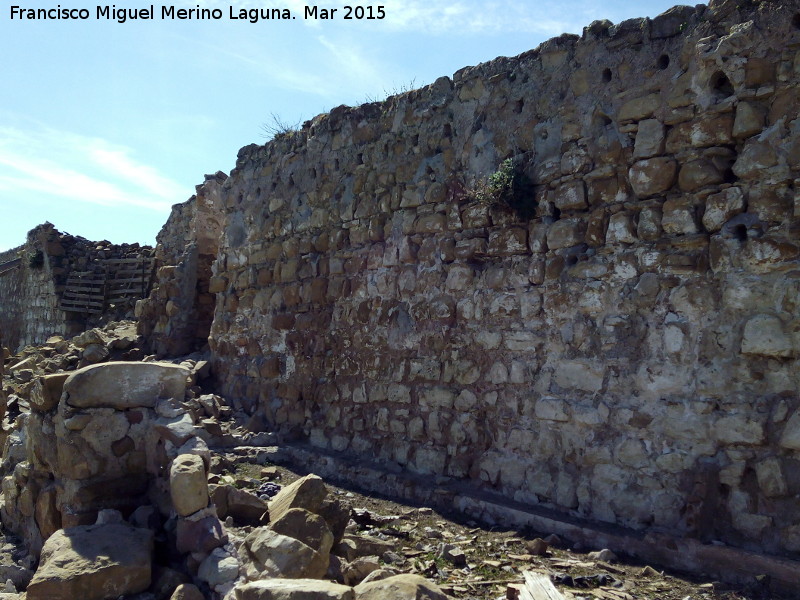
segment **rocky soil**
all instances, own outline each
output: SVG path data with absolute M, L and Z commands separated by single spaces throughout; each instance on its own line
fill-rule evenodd
M 416 573 L 434 581 L 451 597 L 462 599 L 483 599 L 516 598 L 513 585 L 523 582 L 523 571 L 534 571 L 548 574 L 565 598 L 579 600 L 752 600 L 771 597 L 760 589 L 733 589 L 726 584 L 667 572 L 655 565 L 645 565 L 616 556 L 611 551 L 587 552 L 571 546 L 569 542 L 543 532 L 504 530 L 465 520 L 457 514 L 450 514 L 367 493 L 326 481 L 326 485 L 333 495 L 352 507 L 352 518 L 347 530 L 351 533 L 379 539 L 387 544 L 387 549 L 373 565 L 406 573 Z M 239 455 L 221 453 L 219 457 L 228 465 L 221 476 L 241 487 L 255 492 L 268 481 L 286 485 L 306 474 L 302 467 L 271 465 L 264 467 L 243 460 Z M 249 528 L 232 528 L 240 535 L 246 534 Z
M 434 583 L 451 598 L 524 600 L 525 571 L 546 575 L 566 599 L 632 600 L 769 599 L 766 581 L 746 589 L 733 589 L 717 582 L 698 580 L 663 571 L 657 566 L 630 562 L 608 550 L 590 553 L 546 532 L 500 530 L 431 509 L 369 494 L 330 480 L 326 482 L 328 502 L 345 509 L 338 514 L 324 516 L 326 521 L 342 525 L 332 548 L 326 578 L 350 587 L 398 574 L 418 575 Z M 204 598 L 228 598 L 221 570 L 238 552 L 242 573 L 253 566 L 246 557 L 257 535 L 265 531 L 262 507 L 282 489 L 308 473 L 299 465 L 266 462 L 262 446 L 275 444 L 270 432 L 252 433 L 246 415 L 220 397 L 209 393 L 208 367 L 201 354 L 174 361 L 190 370 L 192 379 L 184 403 L 211 452 L 208 488 L 212 504 L 218 507 L 228 539 L 216 574 L 187 557 L 184 568 L 204 592 Z M 4 476 L 13 471 L 15 424 L 21 414 L 30 411 L 30 397 L 37 377 L 111 360 L 154 360 L 143 355 L 131 323 L 122 322 L 86 332 L 69 341 L 54 337 L 43 347 L 27 348 L 17 356 L 6 354 L 3 390 L 8 402 L 3 404 Z M 0 546 L 0 600 L 25 598 L 25 591 L 38 566 L 36 558 L 28 554 L 19 539 L 4 531 Z M 161 600 L 194 597 L 178 585 L 190 581 L 188 574 L 170 570 L 154 574 L 152 587 L 146 592 L 125 596 L 128 600 Z M 271 527 L 277 530 L 274 502 L 270 506 Z M 288 518 L 281 527 L 292 527 Z M 278 532 L 292 537 L 293 532 Z

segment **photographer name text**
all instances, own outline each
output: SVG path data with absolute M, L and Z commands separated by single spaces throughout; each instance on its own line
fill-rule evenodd
M 122 24 L 128 22 L 154 20 L 158 19 L 168 21 L 174 20 L 209 21 L 227 20 L 254 23 L 263 21 L 295 20 L 299 18 L 306 20 L 381 20 L 386 17 L 385 6 L 354 6 L 344 5 L 338 8 L 320 8 L 316 6 L 305 6 L 301 16 L 286 8 L 242 8 L 231 6 L 223 8 L 201 8 L 200 4 L 193 8 L 178 8 L 172 5 L 151 5 L 147 7 L 133 8 L 121 8 L 114 5 L 96 6 L 92 8 L 74 8 L 58 6 L 51 8 L 30 8 L 22 6 L 10 6 L 10 17 L 12 21 L 60 21 L 86 20 L 109 21 Z

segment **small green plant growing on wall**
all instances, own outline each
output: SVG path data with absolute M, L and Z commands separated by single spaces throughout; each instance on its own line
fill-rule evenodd
M 36 252 L 28 254 L 28 266 L 32 269 L 41 269 L 44 265 L 44 256 L 42 250 L 37 250 Z
M 480 179 L 468 195 L 476 201 L 490 205 L 504 205 L 514 210 L 521 219 L 528 220 L 535 216 L 536 203 L 532 187 L 532 182 L 522 171 L 520 167 L 511 157 L 501 162 L 496 171 L 487 177 Z

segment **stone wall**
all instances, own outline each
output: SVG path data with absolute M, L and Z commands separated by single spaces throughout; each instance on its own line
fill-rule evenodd
M 157 237 L 156 260 L 156 278 L 151 296 L 137 303 L 136 315 L 139 319 L 139 331 L 145 338 L 148 349 L 160 356 L 177 356 L 204 347 L 207 343 L 214 311 L 214 292 L 209 290 L 212 264 L 216 258 L 224 217 L 221 198 L 222 184 L 228 176 L 218 171 L 213 175 L 207 175 L 204 183 L 196 187 L 197 194 L 184 203 L 175 205 L 168 220 Z
M 47 251 L 51 233 L 55 230 L 47 226 L 40 226 L 29 232 L 26 244 L 6 252 L 1 259 L 4 264 L 16 258 L 20 259 L 18 265 L 10 269 L 0 276 L 0 296 L 2 300 L 0 323 L 3 344 L 12 349 L 28 344 L 41 342 L 54 333 L 63 333 L 66 329 L 67 317 L 59 308 L 55 288 L 54 257 Z
M 227 217 L 210 289 L 218 292 L 210 341 L 217 375 L 231 401 L 292 437 L 325 449 L 374 457 L 420 473 L 466 479 L 516 500 L 637 529 L 665 530 L 800 558 L 800 368 L 800 264 L 798 260 L 800 149 L 800 5 L 797 1 L 753 4 L 725 0 L 706 7 L 677 7 L 656 18 L 592 23 L 580 36 L 562 35 L 527 53 L 462 70 L 419 90 L 355 108 L 340 107 L 265 145 L 244 147 L 222 192 Z M 499 179 L 484 180 L 509 158 L 531 187 L 522 205 L 536 207 L 527 221 L 503 204 L 476 200 Z
M 99 278 L 117 267 L 109 267 L 109 261 L 128 259 L 147 258 L 152 254 L 152 248 L 135 244 L 114 245 L 107 241 L 95 242 L 60 232 L 48 222 L 29 231 L 25 245 L 0 254 L 0 328 L 3 344 L 13 350 L 29 344 L 40 344 L 53 335 L 73 336 L 106 319 L 121 318 L 132 312 L 132 305 L 123 302 L 112 305 L 106 302 L 96 314 L 61 310 L 61 304 L 73 273 L 97 273 Z M 149 292 L 149 272 L 145 288 Z M 18 258 L 20 262 L 15 265 L 9 263 Z M 7 264 L 11 265 L 5 269 L 1 267 Z

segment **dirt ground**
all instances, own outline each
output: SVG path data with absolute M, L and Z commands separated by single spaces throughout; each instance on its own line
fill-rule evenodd
M 394 543 L 394 550 L 381 556 L 380 563 L 406 573 L 417 573 L 434 581 L 452 598 L 490 600 L 516 598 L 508 584 L 522 583 L 525 570 L 547 574 L 567 600 L 761 600 L 773 597 L 757 583 L 749 589 L 737 589 L 721 583 L 663 571 L 656 565 L 651 566 L 612 556 L 597 556 L 570 546 L 566 540 L 551 539 L 545 552 L 537 538 L 547 538 L 548 532 L 519 531 L 491 528 L 425 507 L 416 506 L 336 486 L 326 481 L 329 492 L 352 507 L 354 517 L 347 531 L 354 534 L 375 537 Z M 235 479 L 236 485 L 255 492 L 263 483 L 262 466 L 244 462 L 240 458 L 227 473 Z M 308 472 L 277 465 L 269 465 L 270 479 L 283 487 Z

